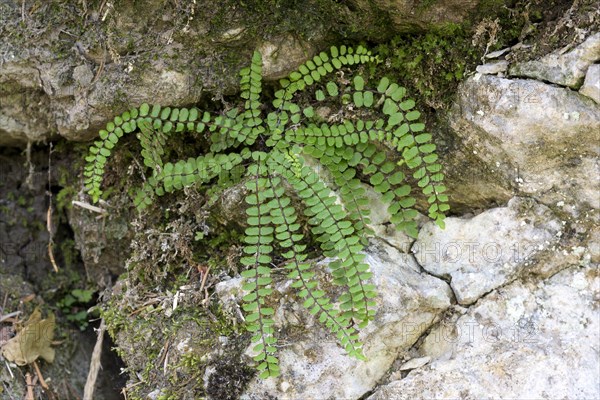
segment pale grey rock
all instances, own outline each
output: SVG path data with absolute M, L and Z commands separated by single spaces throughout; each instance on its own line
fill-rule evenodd
M 509 47 L 507 48 L 506 48 L 489 53 L 484 56 L 485 58 L 489 59 L 493 59 L 498 58 L 503 55 L 509 52 L 512 49 Z
M 431 357 L 427 356 L 423 357 L 415 358 L 411 359 L 400 366 L 400 371 L 412 370 L 413 369 L 419 368 L 427 364 L 431 361 Z
M 49 130 L 49 121 L 52 117 L 49 105 L 46 101 L 39 70 L 22 61 L 18 61 L 11 63 L 4 63 L 0 69 L 0 143 L 9 146 L 24 145 L 28 142 L 38 142 L 51 137 Z
M 503 72 L 505 72 L 508 68 L 508 62 L 504 60 L 500 61 L 494 62 L 493 63 L 489 63 L 477 66 L 475 71 L 481 74 L 497 74 Z
M 600 64 L 594 64 L 589 67 L 586 75 L 584 83 L 579 92 L 584 95 L 589 97 L 595 101 L 595 102 L 600 104 Z
M 92 71 L 88 65 L 84 64 L 79 66 L 78 66 L 73 69 L 73 79 L 80 85 L 85 87 L 89 85 L 92 81 L 94 77 Z
M 222 34 L 218 41 L 224 41 L 226 42 L 233 41 L 237 40 L 241 38 L 246 29 L 247 28 L 241 27 L 237 27 L 228 30 Z
M 452 129 L 462 141 L 463 152 L 467 155 L 467 174 L 477 174 L 480 169 L 495 176 L 495 182 L 487 180 L 484 187 L 477 187 L 479 179 L 475 176 L 472 180 L 478 193 L 496 193 L 499 202 L 506 201 L 506 187 L 511 186 L 514 191 L 530 195 L 546 204 L 562 201 L 572 204 L 584 204 L 596 208 L 600 207 L 600 181 L 588 178 L 600 175 L 599 153 L 597 134 L 600 130 L 600 107 L 590 99 L 570 90 L 553 86 L 532 80 L 508 79 L 487 75 L 479 75 L 468 79 L 460 85 L 456 104 L 451 112 L 449 122 Z M 466 184 L 454 190 L 456 200 L 471 199 L 473 188 Z M 466 158 L 457 153 L 457 165 Z
M 514 64 L 509 70 L 510 76 L 525 77 L 546 81 L 576 89 L 581 85 L 586 74 L 588 67 L 592 64 L 600 60 L 600 33 L 595 33 L 590 36 L 582 43 L 572 50 L 563 54 L 559 51 L 556 51 L 541 58 L 542 59 L 518 63 Z
M 115 114 L 145 102 L 174 105 L 175 106 L 198 102 L 202 90 L 194 84 L 195 78 L 192 71 L 181 72 L 172 70 L 160 65 L 145 66 L 143 72 L 136 69 L 141 67 L 133 62 L 131 71 L 127 72 L 122 66 L 114 63 L 105 65 L 98 80 L 94 80 L 91 69 L 86 64 L 72 67 L 66 62 L 48 62 L 35 66 L 31 60 L 26 62 L 6 63 L 0 71 L 0 146 L 23 146 L 27 141 L 38 142 L 53 138 L 59 135 L 69 140 L 82 141 L 96 137 L 99 129 Z M 27 84 L 22 83 L 22 78 L 16 79 L 15 75 L 21 74 L 27 70 L 32 78 Z
M 262 399 L 269 396 L 282 399 L 333 398 L 356 398 L 373 389 L 392 364 L 399 353 L 408 349 L 436 320 L 440 314 L 450 306 L 452 299 L 451 290 L 445 282 L 422 272 L 411 255 L 402 253 L 381 241 L 375 241 L 367 252 L 366 260 L 374 274 L 373 282 L 378 289 L 376 318 L 361 332 L 360 337 L 364 344 L 364 351 L 367 361 L 361 361 L 348 357 L 332 336 L 293 298 L 289 282 L 283 282 L 276 286 L 281 301 L 275 312 L 274 320 L 280 335 L 279 342 L 289 344 L 280 348 L 278 353 L 282 373 L 280 377 L 266 380 L 254 379 L 246 389 L 244 399 Z M 217 284 L 216 291 L 225 308 L 234 315 L 238 314 L 241 281 L 234 279 Z
M 591 228 L 589 233 L 590 237 L 588 247 L 589 245 L 590 258 L 592 262 L 600 264 L 600 225 L 596 225 Z
M 428 354 L 428 348 L 421 348 L 421 354 L 435 358 L 428 365 L 410 372 L 404 379 L 396 380 L 377 389 L 367 400 L 458 399 L 506 398 L 521 399 L 600 399 L 600 376 L 597 371 L 600 360 L 598 350 L 600 321 L 596 306 L 598 300 L 600 281 L 596 266 L 567 268 L 546 281 L 535 283 L 525 283 L 518 281 L 490 294 L 445 326 L 452 334 L 440 335 L 440 330 L 433 330 L 426 339 L 429 343 L 444 343 L 445 351 L 441 354 Z
M 369 213 L 369 222 L 368 226 L 376 236 L 403 253 L 408 253 L 412 244 L 415 240 L 402 231 L 397 230 L 395 226 L 390 223 L 391 216 L 388 210 L 389 205 L 383 202 L 381 194 L 374 191 L 373 188 L 367 185 L 363 185 L 368 199 L 369 203 L 366 209 Z M 419 214 L 417 218 L 420 221 L 426 219 L 423 215 Z
M 379 238 L 400 251 L 404 253 L 408 253 L 412 245 L 416 240 L 405 233 L 403 231 L 399 231 L 393 224 L 381 224 L 371 226 L 375 235 Z M 424 219 L 427 217 L 420 216 Z
M 249 64 L 253 50 L 261 45 L 262 37 L 245 24 L 250 11 L 242 6 L 235 13 L 237 18 L 228 18 L 233 11 L 218 2 L 188 3 L 179 7 L 163 9 L 159 18 L 151 18 L 143 11 L 156 8 L 155 0 L 142 2 L 105 3 L 102 15 L 87 14 L 91 21 L 95 18 L 100 25 L 80 19 L 82 31 L 74 35 L 62 30 L 61 26 L 74 26 L 73 15 L 52 14 L 55 24 L 45 24 L 40 12 L 32 12 L 27 23 L 8 36 L 3 31 L 0 43 L 0 146 L 26 147 L 27 143 L 62 138 L 75 141 L 86 141 L 97 137 L 99 130 L 115 115 L 146 102 L 177 107 L 197 104 L 206 93 L 216 102 L 239 91 L 239 71 Z M 279 39 L 275 34 L 268 35 L 272 43 L 266 67 L 268 78 L 285 75 L 313 54 L 313 47 L 323 46 L 324 33 L 328 27 L 315 27 L 309 44 L 287 37 Z M 1 14 L 8 25 L 0 22 L 0 30 L 15 29 L 21 18 L 20 5 L 3 2 Z M 271 31 L 273 21 L 261 21 L 261 26 Z M 215 27 L 214 16 L 221 13 L 223 18 Z M 43 27 L 44 35 L 39 34 L 37 27 Z
M 283 78 L 296 69 L 300 65 L 306 61 L 315 53 L 315 49 L 308 43 L 292 36 L 288 36 L 262 43 L 257 50 L 261 52 L 263 59 L 263 78 L 266 80 L 273 80 Z
M 513 198 L 507 206 L 488 210 L 470 219 L 446 218 L 446 226 L 443 231 L 433 223 L 428 223 L 421 229 L 418 239 L 412 247 L 418 261 L 424 269 L 436 276 L 450 278 L 450 283 L 459 304 L 467 305 L 473 303 L 486 293 L 512 280 L 529 265 L 536 254 L 555 245 L 560 237 L 562 229 L 561 223 L 548 208 L 529 199 Z

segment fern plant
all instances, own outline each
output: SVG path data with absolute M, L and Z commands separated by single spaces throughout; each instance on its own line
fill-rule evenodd
M 99 134 L 100 138 L 90 148 L 85 169 L 85 188 L 95 203 L 102 196 L 101 183 L 107 159 L 120 138 L 127 133 L 136 133 L 142 148 L 141 154 L 150 174 L 135 196 L 134 204 L 141 211 L 152 204 L 155 197 L 194 185 L 208 185 L 222 174 L 242 170 L 247 192 L 247 221 L 242 258 L 245 295 L 243 299 L 247 328 L 252 334 L 258 369 L 262 378 L 279 375 L 273 315 L 274 311 L 268 302 L 273 290 L 273 254 L 285 258 L 284 266 L 304 306 L 335 335 L 348 354 L 359 359 L 364 359 L 358 333 L 375 315 L 375 287 L 369 282 L 371 275 L 362 253 L 370 232 L 366 186 L 370 185 L 387 202 L 392 224 L 412 237 L 417 237 L 414 183 L 428 199 L 428 216 L 442 227 L 448 199 L 431 134 L 427 133 L 412 99 L 406 97 L 406 89 L 384 77 L 370 89 L 361 75 L 348 79 L 355 65 L 378 62 L 367 49 L 341 46 L 320 53 L 279 82 L 281 88 L 275 92 L 271 107 L 260 102 L 262 60 L 259 52 L 253 54 L 251 65 L 240 72 L 241 105 L 216 115 L 191 108 L 173 108 L 144 104 L 115 117 Z M 315 266 L 308 260 L 307 238 L 298 214 L 304 213 L 313 240 L 317 242 L 323 255 L 333 260 L 329 265 L 334 283 L 346 288 L 336 300 L 327 294 L 316 277 Z M 209 136 L 210 152 L 186 160 L 164 162 L 165 149 L 171 136 L 180 133 Z M 334 182 L 327 183 L 313 166 L 316 159 L 329 172 Z M 399 153 L 399 161 L 388 156 L 394 149 Z M 338 113 L 325 115 L 324 111 L 337 107 Z

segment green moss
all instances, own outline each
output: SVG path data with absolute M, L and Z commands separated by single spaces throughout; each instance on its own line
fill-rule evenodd
M 418 96 L 422 102 L 433 108 L 447 108 L 454 93 L 454 89 L 463 78 L 466 71 L 472 70 L 480 55 L 478 49 L 472 47 L 470 33 L 461 26 L 454 24 L 448 24 L 442 28 L 419 35 L 397 36 L 388 43 L 380 45 L 376 48 L 376 52 L 383 61 L 385 67 L 379 74 L 393 77 L 409 87 L 409 92 Z
M 383 61 L 383 68 L 379 67 L 376 78 L 383 75 L 392 77 L 406 85 L 410 93 L 416 95 L 421 101 L 434 109 L 446 109 L 450 106 L 459 82 L 480 63 L 485 51 L 489 52 L 512 45 L 517 40 L 525 22 L 521 14 L 514 10 L 510 12 L 504 7 L 499 13 L 497 2 L 491 1 L 478 7 L 479 14 L 484 10 L 497 10 L 492 15 L 498 18 L 481 20 L 485 15 L 476 16 L 463 24 L 448 23 L 424 33 L 408 35 L 398 35 L 388 42 L 376 47 L 376 52 Z M 516 12 L 517 18 L 513 17 Z

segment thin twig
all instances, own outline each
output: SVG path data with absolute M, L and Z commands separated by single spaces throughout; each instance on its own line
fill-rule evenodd
M 52 222 L 52 205 L 53 197 L 51 189 L 51 175 L 52 167 L 51 163 L 52 147 L 53 149 L 52 142 L 49 143 L 48 166 L 48 191 L 49 203 L 47 213 L 47 230 L 49 235 L 49 239 L 47 249 L 49 258 L 55 272 L 58 273 L 59 269 L 54 256 L 54 244 L 53 240 L 54 234 L 54 228 Z
M 16 378 L 15 377 L 10 366 L 10 365 L 6 359 L 5 360 L 4 359 L 5 363 L 5 364 L 10 374 L 12 379 Z
M 13 317 L 15 317 L 21 314 L 21 311 L 16 311 L 14 312 L 0 316 L 0 323 L 1 323 Z
M 33 391 L 34 385 L 32 382 L 32 377 L 31 375 L 28 371 L 26 374 L 26 388 L 27 386 L 26 400 L 35 400 L 34 393 Z
M 33 176 L 35 172 L 35 169 L 31 160 L 32 145 L 32 141 L 28 141 L 27 146 L 25 151 L 26 157 L 26 161 L 25 165 L 28 169 L 28 174 L 25 180 L 25 184 L 29 189 L 30 190 L 34 190 L 33 181 Z
M 48 391 L 49 389 L 49 387 L 46 382 L 41 372 L 37 363 L 37 361 L 34 361 L 33 364 L 35 370 L 38 378 L 39 378 L 40 384 L 44 390 Z
M 8 298 L 8 293 L 6 293 L 4 297 L 3 304 L 2 303 L 2 307 L 3 311 L 5 309 Z
M 206 270 L 203 274 L 202 280 L 201 283 L 200 290 L 198 291 L 202 292 L 205 286 L 206 281 L 211 268 L 209 265 Z
M 96 382 L 101 364 L 101 360 L 102 346 L 104 334 L 106 327 L 104 319 L 102 319 L 98 331 L 98 335 L 97 339 L 92 355 L 90 363 L 90 367 L 86 383 L 84 389 L 83 400 L 93 400 L 93 395 L 95 388 Z
M 95 206 L 91 205 L 91 204 L 79 201 L 72 201 L 72 205 L 74 205 L 94 212 L 102 214 L 106 214 L 109 213 L 105 209 Z

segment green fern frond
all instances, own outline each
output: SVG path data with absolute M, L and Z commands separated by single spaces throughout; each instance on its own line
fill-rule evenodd
M 357 177 L 357 171 L 354 167 L 350 165 L 354 157 L 354 151 L 350 148 L 337 148 L 328 146 L 323 149 L 307 145 L 302 148 L 303 153 L 315 158 L 324 166 L 328 168 L 331 173 L 345 209 L 348 213 L 347 218 L 352 221 L 357 236 L 361 239 L 361 242 L 365 247 L 368 243 L 368 237 L 372 236 L 373 232 L 369 227 L 370 221 L 369 217 L 370 213 L 369 204 L 365 188 Z
M 263 177 L 266 172 L 264 160 L 264 153 L 258 153 L 254 155 L 258 162 L 250 167 L 248 171 L 254 178 L 246 184 L 251 193 L 246 198 L 246 202 L 250 206 L 247 211 L 249 226 L 246 230 L 244 240 L 246 244 L 241 262 L 247 269 L 241 274 L 246 280 L 243 286 L 244 290 L 250 292 L 244 296 L 244 310 L 248 313 L 246 317 L 247 329 L 253 333 L 252 340 L 254 344 L 253 351 L 258 354 L 253 359 L 259 363 L 257 368 L 261 378 L 273 377 L 278 376 L 280 372 L 277 359 L 274 355 L 276 351 L 275 345 L 276 341 L 274 334 L 273 308 L 266 305 L 266 300 L 272 292 L 272 282 L 270 264 L 272 260 L 270 255 L 274 238 L 274 228 L 270 226 L 271 220 L 270 212 L 271 206 L 269 201 L 274 196 L 269 180 Z
M 134 200 L 134 204 L 139 211 L 141 211 L 151 204 L 155 194 L 160 196 L 194 185 L 203 184 L 209 182 L 224 173 L 228 173 L 234 169 L 242 166 L 243 161 L 251 156 L 248 149 L 240 153 L 220 154 L 216 154 L 208 153 L 204 156 L 200 156 L 186 160 L 181 160 L 174 164 L 170 163 L 165 164 L 161 170 L 147 180 L 143 187 L 138 192 Z M 242 175 L 241 171 L 235 175 Z
M 247 215 L 243 252 L 244 308 L 260 376 L 265 378 L 279 375 L 273 314 L 269 299 L 273 291 L 273 249 L 285 260 L 282 264 L 304 306 L 335 335 L 348 354 L 364 360 L 357 329 L 365 326 L 375 315 L 375 287 L 370 283 L 371 275 L 363 251 L 371 235 L 367 187 L 380 194 L 396 227 L 413 237 L 417 236 L 417 197 L 421 191 L 429 203 L 427 214 L 441 226 L 449 208 L 444 179 L 432 135 L 428 133 L 404 87 L 384 77 L 374 85 L 364 76 L 352 74 L 352 66 L 380 62 L 364 47 L 334 46 L 307 61 L 279 82 L 271 107 L 262 103 L 262 56 L 254 51 L 249 67 L 240 71 L 240 104 L 214 115 L 194 108 L 175 108 L 144 104 L 123 113 L 108 123 L 90 149 L 84 173 L 86 191 L 96 203 L 102 194 L 101 183 L 107 161 L 122 135 L 135 132 L 141 146 L 145 180 L 134 199 L 134 205 L 141 211 L 153 203 L 155 197 L 194 186 L 238 182 L 228 175 L 241 177 L 245 170 Z M 329 265 L 334 283 L 344 288 L 338 299 L 331 299 L 323 289 L 314 265 L 307 261 L 307 238 L 298 215 L 301 209 L 305 213 L 310 234 L 324 256 L 331 258 Z M 210 140 L 210 152 L 194 158 L 174 162 L 164 159 L 169 142 L 175 134 L 203 135 Z M 305 161 L 315 159 L 334 180 L 328 183 Z M 322 111 L 337 109 L 337 113 L 328 115 Z M 299 200 L 301 206 L 293 204 L 292 198 Z M 311 94 L 299 95 L 310 88 Z
M 292 287 L 298 291 L 298 296 L 303 300 L 303 305 L 336 335 L 341 344 L 350 355 L 360 359 L 364 359 L 362 352 L 362 344 L 358 341 L 356 329 L 352 328 L 348 320 L 342 316 L 338 316 L 332 305 L 331 300 L 319 286 L 318 282 L 315 278 L 315 273 L 311 264 L 306 262 L 305 245 L 300 244 L 304 237 L 297 217 L 296 210 L 291 204 L 291 199 L 287 196 L 279 178 L 269 174 L 270 187 L 274 188 L 274 206 L 271 211 L 272 223 L 275 229 L 278 246 L 282 248 L 282 255 L 287 261 L 285 266 L 288 271 L 288 278 L 293 280 Z M 277 171 L 282 164 L 276 163 L 271 163 L 270 171 Z
M 365 282 L 372 277 L 368 265 L 363 262 L 365 255 L 360 253 L 363 249 L 360 239 L 356 234 L 352 222 L 348 220 L 346 212 L 341 205 L 336 204 L 336 198 L 331 191 L 319 178 L 317 174 L 308 167 L 303 165 L 298 174 L 294 173 L 285 164 L 285 158 L 276 152 L 271 152 L 271 158 L 273 162 L 281 166 L 280 171 L 296 192 L 305 205 L 305 214 L 309 219 L 312 234 L 319 243 L 324 255 L 328 257 L 337 258 L 328 265 L 331 269 L 335 284 L 347 286 L 348 291 L 339 298 L 343 318 L 350 320 L 355 319 L 361 327 L 373 318 L 375 303 L 372 299 L 376 296 L 374 286 Z

